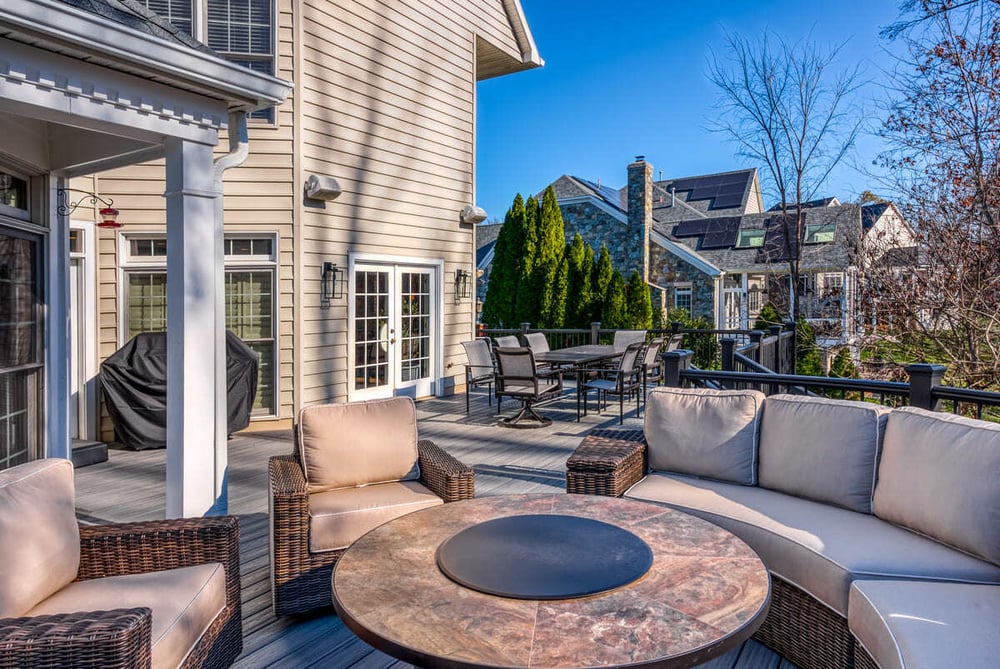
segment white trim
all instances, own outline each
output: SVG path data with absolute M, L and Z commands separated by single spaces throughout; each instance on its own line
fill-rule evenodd
M 354 290 L 355 265 L 362 264 L 398 265 L 421 268 L 429 268 L 435 271 L 433 294 L 433 321 L 436 332 L 431 371 L 432 395 L 442 396 L 445 390 L 444 367 L 444 305 L 446 280 L 444 270 L 446 262 L 442 259 L 430 259 L 384 254 L 356 252 L 348 252 L 348 267 L 347 360 L 347 393 L 348 401 L 353 400 L 357 393 L 351 380 L 353 372 L 353 354 L 355 343 L 354 330 L 355 309 Z
M 97 265 L 96 240 L 97 234 L 94 221 L 80 220 L 69 220 L 70 230 L 81 231 L 83 238 L 82 250 L 78 253 L 70 251 L 71 263 L 74 258 L 82 259 L 82 303 L 79 307 L 80 321 L 77 325 L 79 341 L 79 351 L 70 351 L 71 356 L 79 352 L 83 359 L 72 363 L 78 365 L 82 376 L 80 383 L 81 390 L 85 395 L 85 401 L 81 403 L 83 408 L 83 414 L 79 421 L 80 438 L 96 440 L 99 421 L 97 410 L 98 383 L 97 329 L 92 325 L 97 323 L 96 295 L 97 291 L 96 271 Z
M 560 198 L 556 201 L 559 205 L 582 204 L 592 204 L 610 215 L 623 224 L 628 224 L 627 214 L 613 207 L 597 196 L 589 194 L 585 195 Z
M 725 273 L 720 269 L 710 263 L 695 252 L 683 245 L 672 241 L 657 231 L 653 230 L 650 236 L 651 240 L 659 245 L 667 251 L 672 254 L 694 266 L 704 273 L 712 277 L 717 277 Z
M 75 44 L 86 53 L 98 53 L 120 65 L 116 68 L 131 72 L 139 71 L 143 76 L 187 88 L 195 87 L 201 94 L 235 103 L 233 108 L 250 110 L 280 104 L 288 95 L 290 84 L 270 75 L 260 74 L 210 53 L 198 51 L 190 47 L 155 37 L 56 0 L 7 0 L 0 23 L 9 24 L 29 33 L 51 36 L 54 42 Z
M 520 0 L 502 0 L 505 11 L 508 15 L 515 38 L 521 51 L 522 62 L 538 67 L 543 66 L 545 61 L 539 55 L 529 26 L 522 8 Z

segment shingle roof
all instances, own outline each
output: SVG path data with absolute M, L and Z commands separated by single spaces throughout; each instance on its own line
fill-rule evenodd
M 745 169 L 706 175 L 700 175 L 657 181 L 653 182 L 653 220 L 668 222 L 700 217 L 740 216 L 746 212 L 748 200 L 752 190 L 756 174 L 756 168 Z
M 66 4 L 129 27 L 146 34 L 183 45 L 202 52 L 215 54 L 214 51 L 172 24 L 166 19 L 146 8 L 144 4 L 135 0 L 57 0 Z
M 484 261 L 494 249 L 497 241 L 495 239 L 477 248 L 476 255 L 476 267 L 482 268 Z
M 867 231 L 872 228 L 885 211 L 889 208 L 890 204 L 886 202 L 863 204 L 861 212 L 863 229 Z
M 495 241 L 498 237 L 502 227 L 502 223 L 488 223 L 486 224 L 480 224 L 476 226 L 476 241 L 477 249 L 481 248 L 490 243 Z
M 800 205 L 803 209 L 837 206 L 841 204 L 839 200 L 834 196 L 830 197 L 816 199 L 805 202 Z M 782 205 L 779 203 L 770 208 L 768 211 L 773 212 L 782 211 Z M 799 207 L 794 203 L 790 203 L 785 206 L 785 210 L 795 210 Z
M 747 214 L 738 218 L 738 227 L 733 228 L 733 217 L 719 217 L 679 223 L 654 221 L 654 230 L 695 251 L 708 262 L 726 271 L 764 271 L 788 260 L 781 214 L 767 212 L 758 214 Z M 851 204 L 810 209 L 805 212 L 804 225 L 835 225 L 834 242 L 806 245 L 802 249 L 800 267 L 804 270 L 844 267 L 851 263 L 853 242 L 861 233 L 860 205 Z M 762 229 L 767 231 L 764 247 L 735 248 L 739 230 Z M 722 236 L 731 241 L 727 246 L 722 244 Z M 704 232 L 694 233 L 700 227 Z

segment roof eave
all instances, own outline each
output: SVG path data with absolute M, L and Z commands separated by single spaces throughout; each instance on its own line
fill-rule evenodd
M 520 0 L 502 0 L 505 10 L 508 15 L 514 35 L 521 53 L 521 61 L 525 65 L 524 69 L 529 69 L 544 66 L 544 61 L 539 54 L 529 26 L 526 19 Z
M 149 35 L 55 0 L 14 0 L 6 6 L 0 21 L 24 32 L 51 38 L 53 42 L 71 45 L 87 52 L 127 64 L 130 69 L 148 72 L 150 77 L 160 81 L 173 82 L 189 87 L 194 86 L 208 95 L 227 100 L 231 109 L 249 111 L 281 104 L 290 92 L 291 84 L 273 76 L 255 72 L 214 55 L 205 53 Z

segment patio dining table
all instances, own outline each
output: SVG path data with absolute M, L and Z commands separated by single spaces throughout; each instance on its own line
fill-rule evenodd
M 568 367 L 576 371 L 577 381 L 576 399 L 577 403 L 577 421 L 580 421 L 581 409 L 581 390 L 588 368 L 593 364 L 606 361 L 620 356 L 621 352 L 611 345 L 598 345 L 593 344 L 569 347 L 537 353 L 534 358 L 538 362 L 545 362 L 553 366 Z

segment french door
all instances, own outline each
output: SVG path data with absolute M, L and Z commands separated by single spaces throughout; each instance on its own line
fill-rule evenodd
M 403 394 L 417 397 L 434 395 L 439 366 L 437 321 L 438 288 L 435 268 L 392 264 L 378 264 L 356 263 L 354 268 L 351 286 L 353 302 L 353 351 L 351 389 L 351 399 L 368 399 Z

